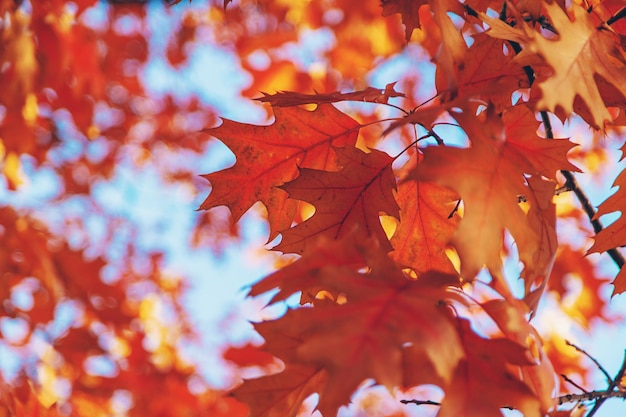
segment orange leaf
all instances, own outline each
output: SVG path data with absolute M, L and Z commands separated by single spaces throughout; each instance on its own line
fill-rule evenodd
M 249 343 L 241 347 L 229 347 L 222 355 L 224 359 L 235 364 L 240 367 L 248 367 L 252 366 L 267 367 L 273 365 L 275 362 L 273 356 L 261 350 L 259 347 Z
M 527 320 L 525 316 L 528 311 L 520 300 L 500 300 L 494 299 L 482 304 L 483 309 L 494 321 L 507 338 L 527 349 L 529 358 L 535 362 L 535 366 L 521 366 L 522 379 L 534 392 L 541 404 L 541 409 L 545 412 L 554 406 L 553 396 L 556 391 L 557 383 L 553 367 L 541 345 L 541 339 L 535 329 Z
M 507 339 L 486 339 L 474 334 L 467 320 L 459 319 L 459 331 L 463 345 L 466 351 L 466 357 L 459 364 L 455 372 L 453 383 L 446 391 L 446 395 L 442 402 L 438 417 L 502 417 L 501 408 L 505 407 L 518 409 L 526 417 L 541 417 L 539 402 L 530 389 L 510 369 L 510 364 L 529 365 L 525 358 L 523 348 Z
M 395 82 L 386 85 L 385 89 L 378 89 L 373 87 L 369 87 L 363 90 L 346 93 L 335 92 L 326 94 L 305 94 L 288 91 L 281 91 L 274 94 L 263 93 L 264 96 L 255 100 L 269 103 L 274 107 L 286 107 L 307 104 L 316 104 L 331 103 L 343 101 L 358 101 L 376 103 L 387 103 L 390 97 L 406 97 L 403 93 L 394 90 Z
M 595 236 L 593 245 L 588 251 L 588 253 L 604 252 L 619 247 L 626 246 L 626 208 L 626 170 L 620 173 L 614 182 L 613 186 L 620 187 L 617 191 L 603 202 L 599 207 L 597 212 L 594 218 L 598 218 L 603 215 L 617 211 L 621 212 L 620 217 L 602 230 Z M 626 268 L 622 266 L 621 270 L 612 284 L 614 285 L 613 296 L 621 293 L 626 292 Z M 621 148 L 624 156 L 626 153 L 626 144 Z
M 407 279 L 374 241 L 351 242 L 344 240 L 345 244 L 352 244 L 362 251 L 371 273 L 360 272 L 355 268 L 329 266 L 312 270 L 307 284 L 345 295 L 345 303 L 329 302 L 289 311 L 281 318 L 256 325 L 256 329 L 269 342 L 265 349 L 284 361 L 288 370 L 291 365 L 306 365 L 326 370 L 327 378 L 320 392 L 319 409 L 324 416 L 332 416 L 347 400 L 360 383 L 369 377 L 389 388 L 403 385 L 406 379 L 403 367 L 407 360 L 416 368 L 434 370 L 434 374 L 411 378 L 411 382 L 424 383 L 439 381 L 450 382 L 453 371 L 461 356 L 459 341 L 448 311 L 439 301 L 459 296 L 445 290 L 449 285 L 458 285 L 458 277 L 434 272 L 426 273 L 416 281 Z M 306 254 L 293 264 L 305 263 L 310 254 Z M 284 343 L 273 342 L 277 337 L 285 339 Z
M 270 303 L 274 303 L 284 300 L 298 291 L 302 291 L 302 299 L 306 302 L 315 299 L 316 294 L 322 289 L 318 282 L 320 272 L 327 267 L 344 267 L 356 270 L 366 265 L 363 248 L 356 244 L 355 233 L 351 233 L 346 239 L 332 240 L 325 238 L 316 239 L 312 244 L 309 251 L 301 259 L 286 266 L 266 277 L 251 287 L 250 295 L 255 296 L 276 289 L 280 290 L 271 298 Z
M 420 28 L 419 11 L 420 7 L 428 3 L 428 0 L 420 0 L 416 1 L 412 0 L 381 0 L 382 12 L 382 16 L 389 16 L 396 13 L 401 14 L 403 23 L 405 27 L 406 40 L 409 41 L 412 33 L 415 28 Z
M 454 200 L 459 198 L 448 189 L 434 183 L 410 180 L 399 183 L 396 199 L 400 208 L 400 222 L 391 240 L 394 250 L 390 255 L 399 265 L 413 269 L 418 274 L 431 270 L 453 273 L 455 269 L 445 253 L 446 247 L 458 225 L 459 221 L 459 216 L 450 216 L 454 209 Z
M 316 169 L 337 169 L 333 146 L 355 145 L 359 126 L 354 120 L 330 105 L 320 105 L 315 111 L 309 111 L 298 108 L 274 109 L 276 120 L 271 126 L 258 126 L 240 123 L 224 119 L 222 126 L 203 130 L 224 142 L 235 154 L 237 161 L 233 167 L 204 176 L 213 186 L 211 193 L 202 204 L 200 209 L 209 209 L 216 206 L 225 205 L 229 208 L 236 222 L 255 202 L 260 201 L 267 207 L 271 232 L 270 239 L 276 236 L 278 232 L 290 226 L 296 211 L 297 205 L 296 201 L 287 201 L 287 192 L 277 187 L 296 178 L 298 174 L 298 167 Z
M 538 55 L 550 65 L 554 72 L 539 81 L 538 86 L 542 93 L 542 97 L 537 103 L 537 109 L 556 112 L 559 108 L 563 110 L 566 117 L 573 113 L 575 96 L 581 97 L 590 113 L 587 122 L 596 128 L 603 128 L 604 122 L 612 119 L 595 78 L 599 76 L 609 83 L 626 98 L 626 60 L 618 37 L 602 26 L 598 27 L 591 14 L 581 5 L 572 2 L 571 9 L 572 21 L 558 3 L 557 1 L 543 4 L 559 36 L 555 39 L 548 39 L 528 24 L 520 20 L 515 28 L 498 19 L 481 14 L 481 18 L 493 28 L 487 33 L 493 37 L 511 40 L 522 44 L 526 49 L 515 58 L 521 62 L 532 59 L 532 55 Z
M 298 178 L 282 187 L 288 193 L 290 198 L 306 201 L 315 205 L 317 211 L 311 218 L 282 233 L 283 240 L 275 249 L 288 253 L 303 253 L 312 238 L 320 236 L 336 239 L 356 229 L 365 236 L 375 236 L 386 249 L 391 250 L 378 216 L 383 212 L 399 218 L 398 206 L 391 191 L 397 187 L 391 165 L 394 159 L 385 153 L 377 150 L 366 153 L 356 148 L 346 147 L 334 148 L 341 170 L 336 172 L 322 171 L 302 168 Z
M 519 207 L 518 200 L 524 198 L 537 207 L 548 207 L 553 196 L 537 192 L 529 186 L 525 175 L 538 173 L 538 169 L 547 175 L 548 171 L 543 168 L 547 163 L 531 149 L 526 148 L 524 140 L 529 140 L 533 143 L 540 139 L 533 139 L 534 131 L 512 133 L 503 125 L 503 121 L 508 122 L 506 112 L 502 120 L 489 109 L 478 118 L 464 113 L 452 113 L 471 140 L 471 147 L 467 149 L 444 147 L 429 147 L 424 150 L 424 160 L 410 176 L 419 180 L 435 181 L 456 191 L 464 202 L 464 217 L 452 239 L 461 259 L 461 270 L 466 279 L 472 279 L 485 264 L 495 278 L 500 276 L 501 261 L 500 256 L 503 240 L 503 230 L 508 229 L 516 241 L 522 262 L 528 266 L 533 265 L 534 269 L 544 276 L 548 276 L 556 247 L 550 239 L 546 229 L 554 228 L 553 221 L 548 212 L 537 209 L 527 214 Z M 554 153 L 557 157 L 551 156 L 566 164 L 565 153 L 567 147 L 558 145 Z M 548 148 L 555 145 L 544 139 Z M 537 257 L 537 249 L 546 252 Z M 543 260 L 541 264 L 532 264 L 539 259 Z M 498 289 L 507 293 L 504 286 Z M 534 282 L 534 276 L 526 278 Z
M 325 371 L 311 366 L 297 365 L 290 366 L 280 373 L 255 379 L 248 380 L 233 392 L 234 397 L 247 404 L 250 409 L 250 417 L 294 417 L 298 414 L 302 402 L 313 393 L 318 392 L 325 380 Z

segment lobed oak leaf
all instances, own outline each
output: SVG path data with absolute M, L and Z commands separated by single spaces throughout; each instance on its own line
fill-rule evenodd
M 568 161 L 567 154 L 576 144 L 566 139 L 552 139 L 540 138 L 536 133 L 539 127 L 539 123 L 532 112 L 526 106 L 518 105 L 503 112 L 502 117 L 507 146 L 514 151 L 510 156 L 521 155 L 523 159 L 516 158 L 515 162 L 528 173 L 535 173 L 556 181 L 559 170 L 566 170 L 574 172 L 581 172 L 579 168 Z
M 626 246 L 626 216 L 623 214 L 626 213 L 626 170 L 624 170 L 616 178 L 613 185 L 620 188 L 600 205 L 594 218 L 598 218 L 603 215 L 617 211 L 621 212 L 620 217 L 608 226 L 595 235 L 594 239 L 594 244 L 589 248 L 588 253 L 595 253 L 604 252 L 619 247 Z M 622 293 L 626 291 L 626 268 L 622 267 L 620 272 L 612 284 L 614 285 L 613 296 Z M 626 145 L 622 147 L 622 155 L 626 154 Z
M 617 191 L 600 204 L 594 218 L 598 218 L 606 214 L 618 211 L 622 213 L 620 217 L 597 234 L 594 239 L 594 243 L 588 251 L 588 253 L 595 253 L 604 252 L 608 250 L 626 245 L 626 217 L 623 213 L 626 212 L 626 179 L 626 169 L 618 175 L 613 184 L 614 187 L 620 187 Z
M 302 365 L 293 365 L 288 367 L 280 373 L 249 380 L 233 391 L 232 395 L 249 406 L 249 417 L 295 417 L 299 412 L 302 402 L 313 393 L 319 392 L 326 378 L 326 374 L 323 369 Z
M 271 327 L 272 333 L 280 333 L 301 342 L 293 352 L 291 360 L 325 369 L 329 377 L 320 393 L 319 408 L 324 416 L 334 415 L 339 406 L 346 403 L 350 396 L 364 380 L 371 378 L 390 389 L 403 383 L 403 350 L 410 345 L 420 350 L 421 355 L 434 367 L 436 378 L 449 382 L 455 366 L 461 356 L 456 333 L 445 312 L 437 302 L 448 297 L 443 289 L 430 288 L 408 280 L 393 282 L 372 279 L 360 274 L 329 274 L 327 270 L 324 275 L 335 290 L 346 289 L 348 301 L 343 305 L 331 304 L 289 311 L 284 317 L 267 324 L 261 333 L 264 338 Z M 359 292 L 358 299 L 350 298 L 356 288 Z
M 318 408 L 324 415 L 332 416 L 341 405 L 346 403 L 355 389 L 368 377 L 390 388 L 411 383 L 448 383 L 461 353 L 455 328 L 442 301 L 452 299 L 464 300 L 457 294 L 446 289 L 459 284 L 458 276 L 432 272 L 425 273 L 417 280 L 408 279 L 374 239 L 349 241 L 345 238 L 330 244 L 351 244 L 364 257 L 360 265 L 349 258 L 346 265 L 336 264 L 320 267 L 315 252 L 308 252 L 300 259 L 289 266 L 290 279 L 302 282 L 299 290 L 305 292 L 311 287 L 343 295 L 344 302 L 315 303 L 312 307 L 295 309 L 278 319 L 257 324 L 254 328 L 268 341 L 264 349 L 285 362 L 287 371 L 291 366 L 308 366 L 312 369 L 323 369 L 328 378 L 318 390 L 320 397 Z M 408 376 L 405 365 L 420 373 Z M 306 275 L 301 280 L 299 274 Z
M 553 396 L 558 388 L 558 382 L 552 364 L 543 349 L 541 337 L 525 317 L 530 312 L 523 302 L 515 299 L 505 300 L 494 299 L 481 304 L 482 308 L 494 321 L 508 339 L 527 349 L 528 359 L 534 362 L 534 366 L 524 366 L 520 367 L 522 379 L 533 391 L 540 403 L 541 409 L 544 413 L 554 406 Z
M 405 27 L 405 34 L 407 43 L 410 40 L 413 30 L 421 27 L 419 15 L 419 10 L 421 6 L 428 4 L 428 0 L 420 0 L 416 1 L 412 0 L 381 0 L 382 16 L 386 17 L 397 13 L 401 14 L 403 23 Z
M 299 108 L 278 108 L 274 110 L 276 121 L 270 126 L 258 126 L 225 120 L 221 126 L 203 130 L 223 141 L 235 153 L 237 160 L 233 167 L 203 176 L 211 182 L 213 189 L 199 209 L 207 209 L 222 205 L 228 206 L 236 222 L 255 202 L 260 201 L 267 207 L 270 229 L 270 239 L 274 239 L 278 232 L 291 226 L 297 207 L 297 202 L 287 199 L 287 192 L 277 187 L 296 178 L 298 174 L 298 167 L 313 169 L 337 169 L 337 165 L 333 146 L 353 146 L 356 142 L 359 126 L 354 120 L 330 105 L 321 105 L 312 112 Z
M 325 94 L 318 93 L 316 94 L 306 94 L 289 91 L 280 91 L 274 94 L 263 93 L 263 97 L 257 98 L 256 100 L 269 103 L 274 107 L 287 107 L 308 104 L 318 104 L 331 103 L 343 101 L 358 101 L 374 103 L 387 103 L 390 97 L 405 97 L 405 94 L 395 91 L 394 87 L 397 82 L 386 84 L 385 90 L 372 87 L 367 87 L 366 89 L 347 93 L 336 92 Z
M 399 182 L 396 199 L 400 209 L 400 222 L 390 241 L 394 249 L 389 256 L 401 266 L 410 268 L 418 274 L 431 270 L 452 273 L 456 271 L 444 251 L 459 223 L 459 216 L 453 215 L 455 202 L 458 198 L 454 192 L 435 183 L 409 180 Z
M 464 216 L 451 240 L 460 256 L 462 275 L 471 280 L 485 264 L 496 279 L 493 285 L 506 296 L 508 286 L 500 278 L 501 260 L 500 256 L 504 229 L 509 230 L 516 241 L 522 262 L 527 266 L 531 265 L 544 276 L 548 276 L 556 246 L 552 243 L 546 230 L 554 227 L 548 213 L 540 209 L 525 213 L 518 204 L 520 198 L 525 198 L 539 208 L 546 206 L 553 196 L 535 192 L 528 184 L 526 175 L 537 173 L 537 166 L 543 157 L 520 146 L 521 140 L 518 132 L 509 141 L 503 120 L 490 109 L 477 118 L 464 112 L 452 113 L 471 140 L 471 147 L 467 149 L 444 147 L 429 147 L 423 150 L 424 159 L 410 175 L 413 179 L 437 182 L 456 191 L 464 203 Z M 534 283 L 535 277 L 528 276 L 527 280 Z M 536 134 L 532 131 L 524 135 L 531 137 Z M 487 124 L 478 124 L 481 119 Z M 537 256 L 537 250 L 544 252 Z M 533 263 L 542 260 L 540 264 Z
M 320 236 L 336 239 L 349 233 L 355 228 L 364 236 L 374 236 L 388 250 L 392 250 L 378 216 L 383 212 L 394 217 L 399 218 L 398 207 L 392 192 L 396 186 L 396 182 L 391 165 L 394 159 L 385 153 L 377 150 L 366 153 L 354 147 L 334 148 L 341 170 L 333 172 L 301 168 L 299 177 L 279 188 L 286 190 L 290 198 L 308 202 L 316 206 L 316 212 L 311 218 L 282 233 L 282 242 L 273 249 L 289 253 L 304 253 L 313 238 Z
M 528 79 L 521 66 L 513 61 L 515 57 L 503 40 L 490 37 L 484 33 L 473 35 L 473 44 L 465 52 L 464 65 L 458 68 L 455 76 L 458 84 L 458 97 L 479 98 L 492 103 L 498 108 L 508 108 L 511 104 L 511 95 L 515 91 L 529 86 Z
M 535 175 L 527 179 L 527 185 L 532 192 L 527 197 L 530 201 L 530 208 L 527 214 L 529 225 L 539 238 L 540 245 L 533 248 L 533 242 L 518 242 L 520 249 L 530 248 L 530 250 L 520 254 L 520 258 L 524 263 L 524 269 L 521 274 L 525 281 L 525 287 L 524 300 L 533 315 L 549 281 L 558 247 L 558 243 L 556 231 L 556 209 L 553 198 L 556 183 L 547 181 Z
M 539 56 L 553 69 L 553 73 L 538 80 L 537 85 L 542 94 L 536 105 L 539 110 L 547 110 L 557 113 L 560 108 L 566 117 L 573 113 L 575 97 L 580 97 L 586 105 L 589 115 L 585 120 L 595 128 L 603 128 L 605 122 L 613 120 L 607 108 L 607 102 L 599 88 L 595 77 L 600 77 L 620 93 L 622 97 L 626 97 L 626 59 L 618 38 L 603 26 L 598 26 L 592 17 L 582 5 L 573 2 L 570 8 L 573 20 L 569 18 L 557 1 L 544 3 L 544 7 L 558 35 L 555 39 L 549 39 L 525 22 L 520 21 L 515 28 L 500 20 L 481 13 L 481 18 L 492 28 L 487 34 L 497 38 L 510 40 L 522 44 L 525 49 L 516 59 L 520 61 L 532 59 L 532 55 Z
M 310 250 L 300 259 L 276 271 L 253 285 L 250 290 L 249 295 L 256 296 L 275 289 L 280 289 L 270 300 L 270 304 L 284 300 L 295 293 L 302 291 L 302 304 L 314 299 L 321 288 L 318 281 L 320 275 L 325 268 L 348 268 L 353 271 L 366 266 L 364 245 L 370 244 L 359 239 L 356 232 L 337 240 L 331 240 L 323 237 L 315 240 L 312 244 Z
M 541 416 L 539 401 L 531 391 L 510 368 L 510 364 L 521 365 L 530 365 L 525 357 L 523 348 L 507 339 L 498 338 L 486 339 L 474 334 L 467 320 L 459 319 L 458 329 L 465 352 L 465 356 L 458 365 L 454 375 L 452 385 L 446 389 L 446 394 L 443 400 L 437 417 L 499 417 L 503 416 L 501 408 L 505 407 L 517 409 L 526 417 Z

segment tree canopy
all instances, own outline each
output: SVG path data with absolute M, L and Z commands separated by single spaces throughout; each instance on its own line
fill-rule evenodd
M 621 1 L 350 0 L 182 2 L 141 2 L 81 0 L 37 2 L 0 0 L 1 31 L 0 156 L 4 189 L 0 195 L 0 410 L 11 416 L 119 415 L 288 417 L 297 415 L 500 416 L 517 409 L 525 416 L 600 416 L 611 398 L 624 398 L 626 363 L 619 350 L 609 371 L 598 359 L 600 332 L 623 322 L 626 272 L 621 248 L 626 245 L 623 158 L 626 93 L 626 4 Z M 225 341 L 220 352 L 208 352 L 232 374 L 222 386 L 212 386 L 192 349 L 203 349 L 200 339 L 215 330 L 197 325 L 186 304 L 192 283 L 170 261 L 175 251 L 220 256 L 246 237 L 251 221 L 264 223 L 267 255 L 276 265 L 273 272 L 247 287 L 248 299 L 258 307 L 248 314 L 256 335 L 242 342 Z M 164 193 L 147 211 L 127 184 Z M 177 200 L 198 204 L 181 215 Z M 200 271 L 208 279 L 224 279 L 218 271 Z M 219 294 L 201 294 L 209 303 L 218 302 Z M 191 226 L 174 220 L 189 215 Z M 230 166 L 225 147 L 235 156 Z

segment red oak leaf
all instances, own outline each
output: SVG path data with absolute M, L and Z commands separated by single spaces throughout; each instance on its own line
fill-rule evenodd
M 316 207 L 316 212 L 311 218 L 282 233 L 283 237 L 282 241 L 275 249 L 288 253 L 303 253 L 312 239 L 321 236 L 336 239 L 349 233 L 356 229 L 365 236 L 375 236 L 386 249 L 392 250 L 379 219 L 381 212 L 399 218 L 398 207 L 392 192 L 397 185 L 391 166 L 394 159 L 385 153 L 377 150 L 366 153 L 352 146 L 343 148 L 334 148 L 341 170 L 332 172 L 302 168 L 298 178 L 282 187 L 288 193 L 290 198 L 301 200 L 311 203 Z
M 385 89 L 381 89 L 370 87 L 363 90 L 346 93 L 335 92 L 326 94 L 306 94 L 288 91 L 281 91 L 274 94 L 263 93 L 264 96 L 255 100 L 269 103 L 274 107 L 286 107 L 307 104 L 316 104 L 331 103 L 343 101 L 358 101 L 376 103 L 387 103 L 390 97 L 406 97 L 403 93 L 394 90 L 395 82 L 386 85 Z
M 270 240 L 280 231 L 290 226 L 297 208 L 297 202 L 287 200 L 287 193 L 278 187 L 296 178 L 298 174 L 298 167 L 313 169 L 337 169 L 333 146 L 355 145 L 359 126 L 353 119 L 329 105 L 320 105 L 315 111 L 309 111 L 299 108 L 275 108 L 276 121 L 270 126 L 259 126 L 240 123 L 224 119 L 222 126 L 203 130 L 224 142 L 235 154 L 237 160 L 235 166 L 203 176 L 211 182 L 212 192 L 202 204 L 200 209 L 208 209 L 222 205 L 228 206 L 236 222 L 255 202 L 260 201 L 266 206 L 271 230 Z

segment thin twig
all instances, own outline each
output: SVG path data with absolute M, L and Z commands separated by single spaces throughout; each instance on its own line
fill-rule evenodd
M 608 384 L 609 383 L 613 383 L 613 379 L 605 368 L 600 364 L 598 360 L 581 348 L 567 340 L 565 340 L 566 345 L 573 347 L 575 349 L 590 359 L 605 376 L 607 379 Z
M 622 378 L 626 372 L 626 349 L 625 351 L 625 355 L 621 366 L 619 371 L 609 384 L 605 392 L 612 394 L 609 396 L 601 397 L 597 399 L 593 407 L 587 415 L 586 417 L 592 417 L 599 409 L 608 397 L 617 397 L 626 398 L 626 392 L 622 391 L 615 391 L 615 388 L 619 385 Z
M 440 407 L 441 403 L 429 400 L 420 400 L 412 399 L 410 400 L 400 400 L 401 403 L 406 404 L 413 403 L 411 404 L 422 405 L 435 405 Z
M 566 375 L 564 374 L 559 375 L 567 382 L 580 390 L 584 393 L 588 393 L 590 391 L 588 391 L 575 382 Z
M 566 181 L 565 185 L 575 194 L 591 223 L 595 233 L 597 234 L 604 229 L 602 224 L 599 219 L 595 219 L 596 211 L 589 199 L 577 182 L 572 172 L 565 170 L 560 170 L 561 173 Z M 554 137 L 551 125 L 547 112 L 541 111 L 541 117 L 546 133 L 546 137 L 549 139 L 554 139 Z M 621 269 L 624 264 L 624 256 L 615 248 L 606 251 L 613 260 L 617 266 Z

